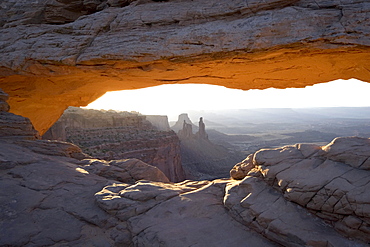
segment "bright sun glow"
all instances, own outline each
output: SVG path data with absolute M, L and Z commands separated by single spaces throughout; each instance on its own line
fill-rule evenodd
M 327 83 L 318 84 L 304 88 L 275 89 L 273 88 L 262 90 L 251 90 L 245 91 L 218 86 L 199 84 L 173 84 L 135 90 L 131 90 L 108 92 L 98 99 L 85 108 L 126 111 L 137 111 L 143 114 L 150 115 L 168 115 L 170 120 L 175 120 L 178 115 L 189 110 L 241 109 L 256 108 L 291 108 L 314 107 L 347 107 L 370 106 L 370 83 L 363 82 L 355 79 L 348 80 L 338 80 Z

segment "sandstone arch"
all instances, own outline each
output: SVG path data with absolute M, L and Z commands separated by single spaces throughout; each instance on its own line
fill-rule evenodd
M 16 7 L 12 1 L 5 0 L 0 11 L 1 16 L 13 17 L 0 22 L 0 87 L 11 96 L 9 102 L 12 112 L 30 118 L 36 128 L 42 134 L 56 121 L 67 106 L 84 106 L 108 91 L 140 88 L 169 83 L 204 83 L 242 89 L 302 87 L 331 80 L 354 78 L 370 82 L 370 4 L 366 1 L 357 0 L 327 1 L 319 4 L 312 0 L 226 1 L 178 0 L 164 2 L 138 1 L 122 8 L 110 7 L 90 15 L 85 15 L 67 24 L 53 25 L 43 23 L 41 17 L 47 1 L 32 6 L 20 0 Z M 15 9 L 23 9 L 24 14 L 12 15 Z

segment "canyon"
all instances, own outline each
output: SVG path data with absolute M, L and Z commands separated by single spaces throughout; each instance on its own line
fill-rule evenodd
M 229 149 L 222 145 L 216 144 L 209 140 L 205 124 L 202 117 L 200 117 L 198 125 L 193 124 L 187 113 L 179 114 L 178 121 L 170 127 L 175 131 L 177 131 L 180 141 L 181 155 L 182 165 L 187 179 L 198 180 L 211 180 L 228 177 L 230 169 L 237 163 L 244 159 L 245 157 L 243 153 L 230 149 Z
M 41 140 L 29 120 L 8 112 L 7 95 L 1 91 L 2 126 L 9 126 L 0 139 L 1 190 L 0 195 L 0 245 L 5 246 L 91 246 L 245 246 L 367 246 L 370 240 L 369 176 L 370 164 L 370 139 L 357 137 L 337 138 L 327 145 L 299 144 L 273 149 L 260 150 L 250 155 L 231 170 L 229 178 L 198 181 L 187 180 L 177 183 L 171 183 L 164 173 L 157 168 L 136 159 L 115 160 L 107 161 L 94 158 L 82 152 L 78 146 L 66 142 Z M 22 121 L 22 125 L 14 124 L 15 117 Z
M 105 160 L 95 158 L 83 152 L 79 146 L 66 142 L 40 139 L 69 106 L 85 106 L 108 91 L 137 89 L 157 85 L 177 83 L 204 83 L 246 90 L 251 89 L 302 87 L 332 80 L 356 78 L 370 83 L 370 3 L 363 0 L 267 0 L 263 1 L 251 0 L 221 1 L 183 0 L 156 1 L 144 0 L 78 0 L 74 1 L 54 0 L 25 1 L 3 0 L 0 5 L 0 89 L 0 149 L 0 246 L 314 246 L 367 246 L 370 242 L 370 180 L 369 167 L 370 142 L 368 138 L 352 137 L 340 137 L 325 145 L 298 144 L 255 151 L 233 167 L 228 177 L 212 180 L 172 182 L 160 169 L 137 159 Z
M 84 153 L 88 154 L 96 158 L 104 160 L 118 160 L 131 158 L 135 158 L 145 162 L 158 168 L 173 182 L 183 181 L 185 177 L 181 162 L 180 142 L 175 132 L 169 130 L 169 125 L 165 116 L 146 116 L 133 112 L 125 112 L 103 111 L 70 107 L 64 113 L 58 121 L 43 135 L 43 139 L 66 141 L 73 143 L 80 147 Z M 165 130 L 158 130 L 152 123 Z
M 186 179 L 199 180 L 212 179 L 227 177 L 231 168 L 237 163 L 244 159 L 244 155 L 240 152 L 234 151 L 213 143 L 209 140 L 203 119 L 199 120 L 199 127 L 193 124 L 187 114 L 180 114 L 178 120 L 171 128 L 166 116 L 143 115 L 136 112 L 123 112 L 98 110 L 69 107 L 60 118 L 41 138 L 48 140 L 55 140 L 73 143 L 81 148 L 83 152 L 93 157 L 107 161 L 136 158 L 158 168 L 168 177 L 171 182 L 179 182 Z

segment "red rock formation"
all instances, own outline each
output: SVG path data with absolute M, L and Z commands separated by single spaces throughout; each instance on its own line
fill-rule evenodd
M 14 114 L 9 112 L 9 106 L 7 102 L 9 96 L 0 89 L 0 138 L 12 138 L 27 139 L 32 140 L 40 138 L 38 132 L 34 128 L 32 124 L 29 119 Z
M 184 180 L 185 176 L 182 167 L 179 139 L 173 131 L 161 131 L 152 126 L 150 122 L 146 120 L 146 116 L 140 115 L 137 113 L 92 110 L 76 108 L 73 107 L 68 109 L 58 122 L 42 137 L 45 139 L 51 139 L 67 141 L 71 142 L 80 146 L 85 153 L 97 158 L 107 160 L 113 160 L 135 158 L 143 161 L 160 169 L 171 181 L 175 182 Z

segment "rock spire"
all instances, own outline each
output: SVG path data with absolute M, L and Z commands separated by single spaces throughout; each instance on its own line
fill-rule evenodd
M 200 117 L 199 124 L 199 130 L 196 134 L 196 138 L 201 139 L 203 139 L 208 140 L 208 136 L 205 130 L 205 125 L 203 121 L 203 117 Z
M 173 127 L 172 125 L 172 129 L 174 129 L 178 128 L 180 120 L 181 122 L 182 120 L 182 129 L 179 130 L 178 133 L 179 138 L 183 140 L 194 139 L 199 139 L 208 140 L 208 136 L 205 130 L 205 125 L 203 121 L 203 117 L 200 117 L 199 124 L 199 126 L 196 126 L 192 123 L 187 114 L 181 114 L 180 116 L 179 114 L 179 119 Z M 194 133 L 193 135 L 193 126 L 198 130 L 195 135 Z

